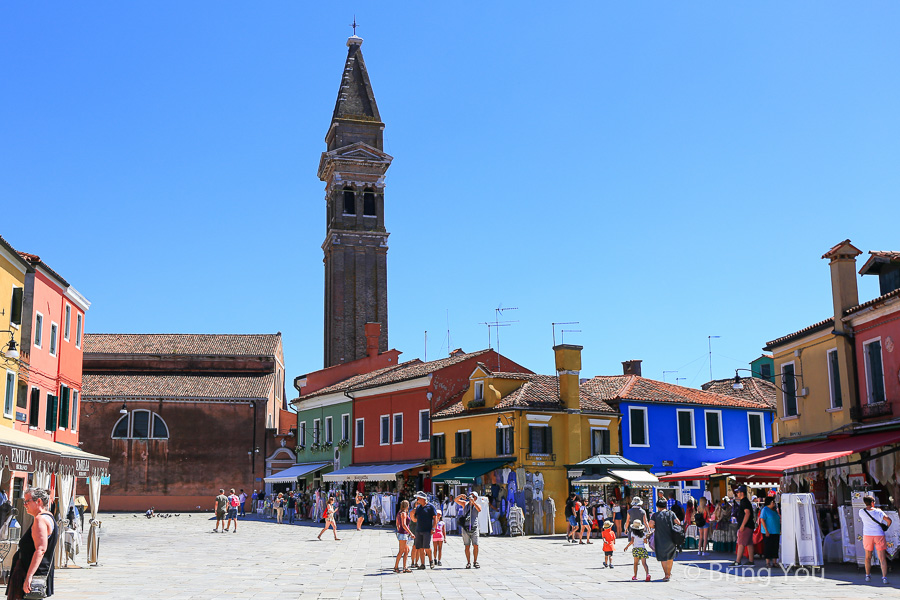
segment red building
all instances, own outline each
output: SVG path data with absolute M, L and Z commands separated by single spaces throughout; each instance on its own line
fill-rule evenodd
M 844 321 L 851 325 L 854 336 L 854 349 L 858 383 L 859 407 L 854 410 L 853 419 L 865 423 L 881 422 L 900 418 L 900 347 L 896 347 L 900 340 L 900 252 L 886 252 L 872 251 L 869 258 L 860 270 L 860 275 L 878 275 L 881 295 L 845 311 Z

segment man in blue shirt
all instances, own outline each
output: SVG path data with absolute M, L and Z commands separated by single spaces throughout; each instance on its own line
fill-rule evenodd
M 416 525 L 414 537 L 414 547 L 412 560 L 414 565 L 419 558 L 419 570 L 425 570 L 424 559 L 427 554 L 430 568 L 434 568 L 430 546 L 433 532 L 438 520 L 435 508 L 427 503 L 427 495 L 421 491 L 416 493 L 416 508 L 410 515 L 411 519 Z

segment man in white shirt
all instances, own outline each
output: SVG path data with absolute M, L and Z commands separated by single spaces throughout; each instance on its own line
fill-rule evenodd
M 242 488 L 238 497 L 239 499 L 239 516 L 246 516 L 245 509 L 246 502 L 247 498 L 247 495 Z
M 884 512 L 875 507 L 875 497 L 866 495 L 863 499 L 866 506 L 859 510 L 858 515 L 863 527 L 863 544 L 865 551 L 865 580 L 870 581 L 871 560 L 873 551 L 877 552 L 883 576 L 883 583 L 887 585 L 887 562 L 885 554 L 886 548 L 885 533 L 886 529 L 882 525 L 889 527 L 892 522 L 890 518 L 886 516 Z

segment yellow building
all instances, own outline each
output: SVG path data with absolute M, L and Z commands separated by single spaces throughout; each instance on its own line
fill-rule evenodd
M 553 498 L 556 506 L 553 533 L 566 532 L 564 506 L 569 490 L 566 465 L 576 464 L 596 454 L 608 454 L 619 450 L 619 415 L 615 410 L 594 395 L 580 388 L 581 346 L 559 345 L 554 347 L 557 376 L 516 373 L 493 372 L 481 363 L 471 374 L 468 387 L 454 403 L 435 414 L 432 421 L 432 481 L 437 485 L 447 485 L 452 494 L 475 488 L 479 492 L 491 490 L 493 484 L 500 485 L 501 494 L 505 493 L 504 481 L 498 481 L 493 474 L 502 468 L 515 469 L 521 479 L 526 476 L 543 481 L 543 496 Z
M 773 434 L 774 441 L 784 443 L 838 431 L 852 426 L 851 408 L 857 404 L 856 380 L 853 343 L 841 319 L 845 310 L 859 304 L 856 277 L 856 258 L 861 252 L 846 240 L 828 250 L 822 258 L 830 260 L 834 316 L 769 342 L 764 349 L 773 352 L 776 390 L 776 416 Z
M 28 265 L 4 239 L 0 236 L 0 365 L 0 400 L 2 407 L 0 414 L 0 425 L 13 428 L 17 399 L 19 395 L 19 371 L 18 350 L 21 346 L 21 332 L 25 279 Z M 21 393 L 24 399 L 24 389 Z

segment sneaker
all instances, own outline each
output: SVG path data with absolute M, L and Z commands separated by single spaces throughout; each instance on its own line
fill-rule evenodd
M 882 580 L 883 584 L 887 584 L 888 582 L 887 577 L 883 577 Z
M 473 567 L 477 569 L 481 567 L 480 566 L 477 562 L 473 562 Z
M 869 574 L 865 575 L 865 580 L 866 582 L 870 582 L 871 580 L 871 578 Z
M 637 576 L 633 576 L 632 579 L 632 581 L 638 581 Z
M 611 564 L 609 564 L 609 568 L 612 569 L 613 567 L 613 565 Z

